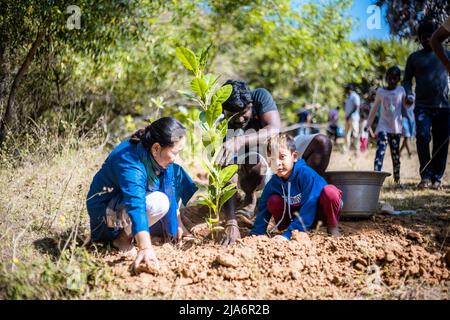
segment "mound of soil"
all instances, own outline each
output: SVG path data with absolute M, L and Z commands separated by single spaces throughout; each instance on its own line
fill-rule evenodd
M 131 259 L 117 259 L 116 254 L 110 254 L 108 259 L 116 276 L 114 281 L 127 292 L 172 299 L 259 299 L 346 298 L 384 297 L 421 298 L 427 288 L 431 288 L 435 298 L 447 298 L 450 281 L 448 262 L 448 240 L 438 243 L 449 223 L 439 218 L 434 224 L 433 230 L 421 229 L 421 221 L 430 217 L 392 217 L 376 216 L 369 220 L 357 221 L 343 221 L 340 226 L 344 236 L 339 238 L 329 237 L 321 228 L 307 233 L 294 232 L 292 241 L 272 239 L 266 236 L 245 237 L 232 246 L 222 248 L 209 238 L 208 229 L 202 223 L 203 208 L 185 210 L 186 218 L 198 229 L 196 233 L 198 238 L 194 241 L 174 245 L 168 243 L 156 245 L 155 249 L 161 265 L 158 272 L 142 273 L 133 277 L 128 270 Z M 245 235 L 248 230 L 243 229 Z

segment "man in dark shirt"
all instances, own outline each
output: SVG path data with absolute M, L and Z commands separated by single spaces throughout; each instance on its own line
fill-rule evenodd
M 251 225 L 256 203 L 255 190 L 263 187 L 270 177 L 270 172 L 265 159 L 265 143 L 269 137 L 279 133 L 281 126 L 280 116 L 275 102 L 268 90 L 261 88 L 250 90 L 245 82 L 229 80 L 224 84 L 231 84 L 233 88 L 231 96 L 223 103 L 224 115 L 229 121 L 228 129 L 234 130 L 237 135 L 234 139 L 228 139 L 224 144 L 224 149 L 231 150 L 233 154 L 238 154 L 237 161 L 239 169 L 233 180 L 246 195 L 238 213 L 245 224 Z M 324 135 L 319 134 L 312 139 L 303 155 L 308 164 L 316 170 L 319 174 L 323 174 L 328 165 L 331 152 L 331 141 Z M 227 222 L 224 234 L 221 240 L 221 244 L 227 245 L 236 241 L 240 236 L 236 218 L 236 195 L 224 204 L 224 209 Z
M 448 151 L 450 128 L 450 107 L 448 99 L 448 73 L 446 69 L 432 50 L 430 43 L 431 36 L 436 29 L 436 25 L 432 22 L 428 21 L 424 21 L 419 25 L 418 32 L 419 41 L 424 48 L 411 54 L 407 60 L 404 76 L 403 86 L 406 92 L 408 102 L 412 103 L 414 99 L 412 88 L 412 79 L 415 78 L 416 85 L 415 88 L 415 107 L 414 111 L 416 122 L 416 141 L 417 149 L 420 165 L 420 171 L 421 181 L 418 186 L 420 188 L 430 188 L 441 189 L 441 179 L 445 171 Z M 431 137 L 433 141 L 432 157 L 430 155 L 430 147 Z M 450 52 L 447 50 L 447 55 L 450 56 Z

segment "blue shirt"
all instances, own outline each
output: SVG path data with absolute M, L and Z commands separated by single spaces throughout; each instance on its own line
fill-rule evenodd
M 185 206 L 189 200 L 198 188 L 186 172 L 177 164 L 170 164 L 166 170 L 168 187 L 162 185 L 162 179 L 160 178 L 155 185 L 149 185 L 145 164 L 150 161 L 150 153 L 143 147 L 142 143 L 133 144 L 126 140 L 121 143 L 112 151 L 103 164 L 101 168 L 94 177 L 87 196 L 87 207 L 91 220 L 91 228 L 93 223 L 102 219 L 106 213 L 106 208 L 110 200 L 119 194 L 122 195 L 123 202 L 132 223 L 132 231 L 133 235 L 141 231 L 149 231 L 148 219 L 146 212 L 146 202 L 145 198 L 148 191 L 164 191 L 169 198 L 170 202 L 170 206 L 169 213 L 163 218 L 167 220 L 170 235 L 176 234 L 178 223 L 176 214 L 179 198 Z M 111 188 L 112 192 L 105 192 L 105 188 Z
M 274 174 L 265 187 L 258 205 L 258 213 L 253 227 L 250 234 L 255 235 L 261 235 L 266 234 L 268 225 L 271 215 L 267 208 L 267 201 L 270 196 L 276 194 L 282 196 L 284 200 L 289 205 L 301 205 L 298 216 L 296 216 L 283 234 L 287 239 L 291 239 L 292 230 L 304 231 L 308 230 L 314 222 L 316 216 L 319 197 L 323 189 L 328 184 L 319 174 L 306 164 L 305 160 L 301 159 L 295 163 L 292 174 L 286 181 Z

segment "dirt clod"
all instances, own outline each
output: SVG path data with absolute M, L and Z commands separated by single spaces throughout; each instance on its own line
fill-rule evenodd
M 220 253 L 222 254 L 217 255 L 216 260 L 220 265 L 227 267 L 238 267 L 240 263 L 238 258 L 237 258 L 232 255 L 224 253 Z

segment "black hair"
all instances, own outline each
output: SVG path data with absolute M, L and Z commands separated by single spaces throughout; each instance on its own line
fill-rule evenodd
M 421 22 L 420 23 L 417 30 L 418 37 L 420 38 L 421 35 L 427 33 L 431 34 L 434 33 L 435 30 L 436 32 L 437 26 L 433 21 L 429 20 L 425 20 Z
M 247 85 L 244 81 L 227 80 L 224 85 L 228 85 L 228 84 L 232 85 L 232 92 L 229 98 L 222 104 L 224 109 L 231 112 L 239 112 L 243 110 L 248 104 L 252 103 L 251 91 Z
M 401 71 L 399 67 L 397 66 L 391 66 L 386 72 L 386 76 L 390 74 L 395 75 L 397 75 L 400 79 L 401 77 Z
M 163 117 L 153 122 L 144 129 L 141 129 L 137 131 L 131 136 L 130 141 L 131 143 L 136 144 L 142 142 L 143 146 L 148 150 L 152 147 L 154 143 L 159 143 L 163 147 L 172 146 L 184 136 L 186 135 L 186 130 L 184 126 L 176 119 L 171 117 Z
M 347 84 L 345 87 L 345 89 L 354 91 L 355 90 L 355 86 L 352 84 Z

